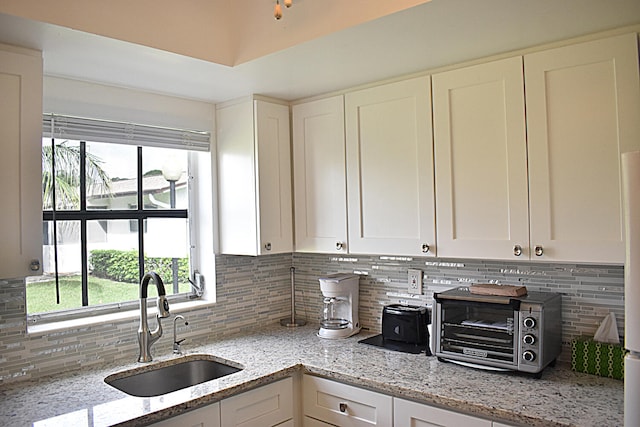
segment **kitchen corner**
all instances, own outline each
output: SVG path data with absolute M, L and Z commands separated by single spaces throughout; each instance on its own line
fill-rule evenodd
M 564 364 L 547 368 L 539 381 L 522 374 L 488 372 L 437 361 L 435 357 L 394 352 L 357 343 L 370 333 L 364 333 L 342 340 L 323 340 L 316 336 L 317 328 L 313 325 L 293 329 L 274 326 L 194 346 L 185 346 L 186 354 L 207 354 L 244 365 L 243 371 L 222 378 L 157 397 L 143 398 L 129 396 L 104 383 L 104 377 L 136 366 L 133 353 L 130 363 L 117 363 L 4 386 L 0 392 L 0 425 L 64 426 L 69 425 L 106 426 L 111 425 L 132 426 L 145 425 L 197 408 L 274 381 L 301 373 L 313 374 L 385 394 L 505 423 L 540 426 L 589 426 L 622 425 L 623 385 L 621 381 L 573 372 Z M 174 359 L 171 355 L 157 354 L 156 361 Z

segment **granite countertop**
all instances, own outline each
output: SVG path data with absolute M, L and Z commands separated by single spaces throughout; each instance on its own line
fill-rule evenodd
M 297 372 L 311 373 L 399 397 L 445 407 L 472 415 L 519 424 L 538 426 L 623 426 L 623 381 L 572 372 L 566 365 L 547 368 L 538 380 L 524 374 L 492 372 L 439 362 L 435 357 L 400 353 L 358 343 L 360 339 L 374 334 L 364 332 L 344 340 L 328 340 L 317 338 L 315 327 L 287 328 L 276 325 L 255 332 L 200 345 L 188 341 L 182 344 L 186 355 L 207 354 L 245 366 L 241 372 L 161 396 L 146 398 L 132 397 L 104 383 L 104 377 L 121 371 L 140 367 L 132 353 L 132 362 L 108 365 L 98 370 L 81 370 L 33 381 L 4 385 L 0 389 L 0 426 L 134 426 L 145 425 L 291 375 Z M 154 362 L 174 359 L 173 355 L 157 355 Z

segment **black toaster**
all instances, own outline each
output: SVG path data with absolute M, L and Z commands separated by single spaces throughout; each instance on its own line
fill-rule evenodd
M 428 326 L 431 320 L 429 310 L 424 306 L 416 306 L 396 304 L 384 306 L 382 316 L 382 335 L 384 340 L 392 340 L 412 344 L 422 345 L 429 343 L 429 337 Z

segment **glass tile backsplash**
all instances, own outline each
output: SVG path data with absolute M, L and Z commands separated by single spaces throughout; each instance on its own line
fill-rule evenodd
M 359 316 L 363 328 L 375 332 L 380 332 L 382 306 L 400 301 L 412 304 L 431 304 L 433 293 L 453 287 L 482 282 L 525 285 L 530 290 L 559 292 L 563 294 L 563 361 L 570 360 L 570 341 L 574 336 L 593 335 L 602 319 L 611 311 L 615 312 L 620 333 L 624 334 L 624 286 L 622 266 L 525 262 L 513 263 L 477 260 L 445 260 L 429 258 L 391 256 L 306 254 L 296 253 L 255 257 L 233 256 L 216 256 L 216 305 L 183 313 L 189 319 L 189 326 L 181 335 L 188 339 L 183 346 L 248 331 L 265 324 L 276 324 L 281 319 L 290 316 L 290 267 L 295 266 L 297 317 L 306 319 L 311 324 L 319 322 L 322 305 L 318 277 L 337 272 L 355 273 L 361 275 Z M 0 384 L 36 378 L 41 376 L 121 360 L 134 359 L 137 355 L 137 337 L 138 319 L 89 326 L 47 334 L 28 335 L 26 330 L 25 286 L 23 280 L 0 280 Z M 423 293 L 417 297 L 406 294 L 408 268 L 423 270 Z M 171 353 L 171 339 L 161 339 L 153 348 L 157 354 Z

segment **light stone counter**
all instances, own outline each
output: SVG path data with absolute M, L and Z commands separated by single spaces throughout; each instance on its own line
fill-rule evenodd
M 136 426 L 148 424 L 287 376 L 300 370 L 396 396 L 439 406 L 481 417 L 501 420 L 508 423 L 537 426 L 623 426 L 623 382 L 570 371 L 566 366 L 547 368 L 539 380 L 521 374 L 489 372 L 437 361 L 435 357 L 398 353 L 356 342 L 372 334 L 363 333 L 345 340 L 330 341 L 318 338 L 314 327 L 291 329 L 273 326 L 248 335 L 239 336 L 201 345 L 186 341 L 183 346 L 186 354 L 208 354 L 244 365 L 241 372 L 158 397 L 142 398 L 129 396 L 104 383 L 103 379 L 110 374 L 141 366 L 133 362 L 137 355 L 132 354 L 132 363 L 106 366 L 100 370 L 83 370 L 35 381 L 0 386 L 0 426 Z M 171 354 L 164 357 L 156 356 L 156 361 L 172 359 Z

